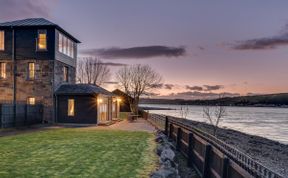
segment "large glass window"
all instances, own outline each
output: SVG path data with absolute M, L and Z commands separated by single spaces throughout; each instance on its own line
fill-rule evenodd
M 66 82 L 68 82 L 68 74 L 69 70 L 68 72 L 68 67 L 64 66 L 63 69 L 63 80 Z
M 7 77 L 6 72 L 6 63 L 2 63 L 4 62 L 0 63 L 0 77 L 4 79 Z
M 28 79 L 31 80 L 35 79 L 35 63 L 31 62 L 32 63 L 28 63 Z
M 59 33 L 58 46 L 58 48 L 59 52 L 63 53 L 63 35 Z
M 47 31 L 45 30 L 38 30 L 38 35 L 37 46 L 38 48 L 36 49 L 41 50 L 47 50 Z
M 74 42 L 64 35 L 60 33 L 57 34 L 59 34 L 58 39 L 58 51 L 68 56 L 73 58 L 74 56 Z
M 68 116 L 74 116 L 75 114 L 75 100 L 73 99 L 68 99 Z
M 0 50 L 4 50 L 5 46 L 5 34 L 3 30 L 1 31 L 0 32 Z

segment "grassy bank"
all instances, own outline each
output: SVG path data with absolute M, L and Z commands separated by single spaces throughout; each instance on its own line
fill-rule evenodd
M 58 129 L 5 137 L 0 138 L 0 177 L 93 177 L 106 178 L 121 177 L 125 178 L 146 177 L 155 167 L 156 158 L 153 151 L 155 144 L 153 140 L 153 135 L 145 132 L 106 131 L 96 130 L 87 130 L 86 129 Z

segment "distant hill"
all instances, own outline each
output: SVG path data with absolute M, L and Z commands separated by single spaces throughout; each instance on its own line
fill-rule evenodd
M 274 94 L 262 95 L 250 96 L 230 97 L 223 98 L 219 99 L 207 100 L 192 100 L 172 99 L 145 99 L 141 99 L 141 104 L 176 104 L 183 105 L 181 104 L 198 105 L 216 105 L 237 106 L 269 106 L 273 107 L 284 106 L 288 106 L 288 93 L 282 93 L 278 94 Z

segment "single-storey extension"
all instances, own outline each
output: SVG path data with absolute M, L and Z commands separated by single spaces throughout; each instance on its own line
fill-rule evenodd
M 55 93 L 56 113 L 56 123 L 64 123 L 87 124 L 104 124 L 110 122 L 114 118 L 118 118 L 119 114 L 120 99 L 118 99 L 116 95 L 100 87 L 95 85 L 85 84 L 63 84 L 57 89 Z

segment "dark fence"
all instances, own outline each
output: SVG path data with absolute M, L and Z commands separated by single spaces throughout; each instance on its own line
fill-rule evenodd
M 34 105 L 20 104 L 16 104 L 16 106 L 12 104 L 0 104 L 0 128 L 5 128 L 16 127 L 27 126 L 29 125 L 42 123 L 43 115 L 43 106 L 41 105 Z
M 186 157 L 188 161 L 188 165 L 194 167 L 201 177 L 205 178 L 209 177 L 216 178 L 248 178 L 252 177 L 261 178 L 280 178 L 283 177 L 265 167 L 247 155 L 243 153 L 231 146 L 211 135 L 196 128 L 191 125 L 181 121 L 182 119 L 173 117 L 154 114 L 149 114 L 144 111 L 143 116 L 144 117 L 159 129 L 163 131 L 168 137 L 174 141 L 177 149 Z

